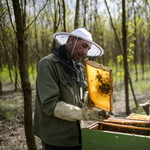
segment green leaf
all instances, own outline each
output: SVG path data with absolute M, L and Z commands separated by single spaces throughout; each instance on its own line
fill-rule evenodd
M 129 48 L 130 46 L 130 48 L 135 46 L 134 43 L 130 43 Z
M 123 60 L 123 55 L 118 55 L 117 57 L 117 61 L 120 62 Z

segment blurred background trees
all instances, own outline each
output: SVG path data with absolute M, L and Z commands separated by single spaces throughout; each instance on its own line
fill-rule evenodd
M 54 46 L 53 33 L 56 32 L 72 32 L 75 28 L 84 27 L 92 33 L 94 41 L 103 47 L 105 52 L 103 56 L 97 58 L 96 61 L 113 69 L 114 81 L 114 86 L 116 90 L 125 85 L 126 96 L 126 114 L 130 114 L 128 95 L 128 81 L 132 87 L 131 81 L 145 80 L 149 79 L 150 63 L 150 0 L 106 0 L 102 1 L 98 0 L 78 0 L 74 1 L 70 0 L 31 0 L 33 1 L 25 0 L 2 0 L 0 3 L 0 94 L 3 90 L 2 85 L 9 77 L 9 82 L 14 83 L 14 90 L 17 90 L 22 85 L 21 89 L 23 90 L 25 95 L 27 89 L 23 85 L 30 84 L 31 76 L 34 80 L 36 76 L 34 73 L 36 65 L 41 58 L 51 53 L 51 51 Z M 31 106 L 31 93 L 29 92 L 27 97 L 24 97 L 25 103 L 28 101 Z M 20 18 L 18 15 L 15 5 L 17 3 L 19 4 L 18 8 L 20 12 Z M 7 71 L 7 79 L 3 76 Z M 29 85 L 27 91 L 31 90 Z M 25 77 L 21 76 L 24 72 Z M 18 17 L 18 21 L 16 21 L 17 17 Z
M 98 0 L 78 0 L 74 1 L 68 0 L 35 0 L 31 1 L 21 0 L 19 2 L 22 16 L 24 12 L 24 17 L 23 21 L 24 27 L 23 31 L 24 35 L 24 40 L 23 40 L 25 52 L 23 57 L 26 57 L 26 66 L 28 71 L 30 67 L 30 72 L 32 75 L 32 70 L 35 70 L 37 62 L 43 57 L 49 54 L 54 46 L 53 33 L 63 31 L 70 32 L 79 27 L 84 27 L 92 33 L 94 41 L 101 45 L 106 52 L 103 56 L 96 59 L 96 61 L 106 66 L 113 68 L 113 73 L 116 77 L 113 84 L 122 83 L 124 79 L 124 71 L 123 66 L 126 64 L 127 69 L 125 74 L 129 74 L 133 80 L 138 81 L 139 79 L 139 74 L 141 74 L 143 80 L 148 78 L 147 72 L 150 68 L 150 4 L 150 0 L 144 0 L 139 1 L 129 0 L 124 1 L 118 0 L 113 1 L 109 0 L 100 1 Z M 14 90 L 17 90 L 18 86 L 20 83 L 20 76 L 18 73 L 19 61 L 17 36 L 16 35 L 16 26 L 15 17 L 13 9 L 13 1 L 9 0 L 2 0 L 0 3 L 0 43 L 0 64 L 1 72 L 4 67 L 8 69 L 10 82 L 14 82 Z M 2 84 L 1 73 L 0 74 L 0 92 L 2 92 Z M 126 50 L 125 56 L 124 54 L 124 50 Z M 134 72 L 134 76 L 132 76 L 132 72 Z M 128 79 L 126 79 L 126 84 Z
M 70 32 L 79 27 L 84 27 L 91 32 L 93 36 L 93 40 L 99 44 L 104 48 L 105 52 L 103 56 L 98 58 L 98 61 L 104 65 L 108 66 L 110 62 L 117 70 L 123 62 L 122 55 L 123 47 L 122 42 L 123 38 L 122 31 L 122 1 L 116 0 L 117 1 L 106 0 L 108 1 L 88 0 L 76 0 L 78 1 L 65 0 L 45 1 L 47 0 L 40 1 L 35 0 L 31 1 L 27 1 L 26 4 L 26 17 L 25 17 L 27 29 L 24 30 L 25 35 L 26 55 L 28 61 L 27 66 L 32 66 L 34 70 L 35 64 L 44 56 L 49 54 L 51 51 L 53 43 L 53 33 L 63 31 Z M 149 14 L 150 2 L 146 0 L 139 1 L 131 0 L 126 0 L 125 11 L 126 9 L 126 23 L 125 21 L 127 36 L 127 46 L 128 64 L 134 64 L 135 66 L 134 70 L 136 71 L 136 80 L 138 80 L 138 65 L 140 65 L 143 73 L 143 80 L 146 69 L 144 65 L 149 64 L 150 60 L 150 54 L 149 50 L 150 46 L 150 16 Z M 12 83 L 13 81 L 12 76 L 14 76 L 14 72 L 11 71 L 17 69 L 18 64 L 17 47 L 17 41 L 14 29 L 15 25 L 15 20 L 12 5 L 12 1 L 8 1 L 10 9 L 10 13 L 9 13 L 6 2 L 5 0 L 2 0 L 1 4 L 0 25 L 1 29 L 0 42 L 1 66 L 4 65 L 8 67 L 10 71 L 10 78 Z M 110 15 L 109 14 L 105 3 L 106 1 L 109 9 Z M 20 6 L 24 5 L 24 1 L 20 1 Z M 11 24 L 10 18 L 11 14 L 12 22 Z M 43 7 L 46 3 L 46 5 L 43 9 Z

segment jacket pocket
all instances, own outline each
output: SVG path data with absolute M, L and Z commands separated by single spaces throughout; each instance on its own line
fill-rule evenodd
M 69 81 L 62 79 L 60 79 L 59 87 L 60 91 L 61 98 L 59 99 L 67 103 L 75 105 L 74 104 L 74 93 L 73 88 L 69 82 Z

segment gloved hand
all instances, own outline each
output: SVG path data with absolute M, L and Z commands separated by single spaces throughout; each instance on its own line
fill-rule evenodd
M 69 104 L 66 103 L 62 101 L 58 102 L 54 110 L 54 116 L 59 118 L 62 119 L 70 121 L 85 120 L 90 120 L 103 121 L 105 119 L 109 118 L 109 115 L 104 111 L 103 111 L 96 109 L 92 109 L 80 108 L 76 106 Z
M 83 120 L 87 120 L 88 122 L 88 120 L 103 121 L 105 119 L 109 118 L 110 117 L 108 113 L 102 110 L 96 109 L 82 109 Z

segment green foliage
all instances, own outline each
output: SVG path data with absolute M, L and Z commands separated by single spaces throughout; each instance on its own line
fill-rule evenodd
M 127 58 L 128 63 L 129 62 L 133 60 L 134 56 L 134 52 L 133 49 L 135 45 L 133 44 L 135 43 L 129 43 L 128 53 Z
M 118 55 L 117 58 L 118 63 L 121 63 L 119 62 L 123 61 L 123 55 Z
M 9 83 L 11 82 L 9 75 L 9 71 L 7 67 L 8 66 L 3 65 L 3 69 L 0 73 L 1 79 L 2 84 Z M 35 84 L 36 76 L 36 64 L 31 65 L 33 66 L 30 65 L 28 70 L 29 76 L 29 77 L 31 84 Z M 11 72 L 13 83 L 15 80 L 15 75 L 14 70 L 11 70 Z M 18 77 L 17 82 L 20 83 L 21 83 L 20 78 L 19 69 L 18 72 L 18 76 L 17 74 Z
M 84 15 L 83 1 L 80 6 L 79 17 L 79 27 L 83 27 L 83 21 L 85 15 L 86 25 L 87 30 L 92 31 L 93 39 L 104 48 L 105 52 L 105 57 L 107 60 L 109 65 L 111 64 L 115 64 L 114 60 L 117 59 L 117 66 L 112 66 L 114 74 L 114 78 L 118 81 L 123 81 L 124 76 L 123 63 L 123 56 L 120 54 L 112 26 L 110 20 L 107 9 L 103 9 L 99 11 L 95 14 L 97 7 L 94 5 L 96 1 L 88 1 L 86 10 L 88 14 Z M 34 23 L 25 31 L 26 39 L 30 46 L 30 47 L 26 46 L 27 52 L 27 57 L 29 65 L 29 75 L 31 83 L 35 85 L 36 73 L 37 54 L 31 49 L 34 49 L 41 57 L 50 53 L 53 39 L 54 25 L 55 24 L 54 20 L 55 12 L 57 13 L 57 24 L 59 16 L 60 15 L 60 23 L 58 28 L 56 32 L 63 31 L 63 12 L 62 1 L 60 1 L 60 13 L 59 15 L 58 8 L 54 8 L 54 1 L 51 1 L 39 14 Z M 150 23 L 145 15 L 148 14 L 149 10 L 148 7 L 144 7 L 150 2 L 141 1 L 140 5 L 141 9 L 137 9 L 136 6 L 134 8 L 132 0 L 127 1 L 126 9 L 128 14 L 126 15 L 127 37 L 127 46 L 128 54 L 127 58 L 129 67 L 133 68 L 131 64 L 132 64 L 134 57 L 134 41 L 137 37 L 138 46 L 137 48 L 138 54 L 137 58 L 141 58 L 140 53 L 142 48 L 148 49 L 149 45 L 148 45 L 149 27 Z M 1 35 L 5 35 L 3 41 L 0 38 L 0 43 L 3 55 L 1 56 L 5 56 L 4 45 L 6 46 L 9 57 L 12 64 L 13 60 L 13 53 L 14 47 L 17 47 L 16 33 L 15 35 L 13 29 L 11 25 L 9 14 L 10 13 L 6 12 L 3 17 L 6 19 L 2 21 L 3 30 L 5 34 L 0 33 Z M 122 15 L 121 8 L 122 10 L 121 2 L 115 2 L 118 8 L 117 12 L 114 7 L 114 10 L 110 9 L 110 11 L 113 23 L 120 42 L 122 42 Z M 71 2 L 67 0 L 65 3 L 66 26 L 67 32 L 71 32 L 74 28 L 74 24 L 75 8 L 76 3 L 73 1 Z M 41 9 L 46 1 L 43 1 L 43 3 L 36 3 L 35 8 L 33 6 L 32 10 L 26 11 L 26 27 L 35 19 L 35 17 Z M 9 72 L 6 66 L 3 66 L 3 70 L 0 75 L 2 82 L 6 83 L 10 82 Z M 7 5 L 3 5 L 1 8 L 3 12 L 7 11 Z M 136 26 L 134 20 L 134 9 L 136 9 Z M 11 71 L 13 82 L 15 78 L 13 68 Z M 32 2 L 27 4 L 26 8 L 30 8 L 30 5 L 35 6 Z M 10 2 L 10 10 L 12 15 L 14 15 L 12 10 L 12 2 Z M 6 57 L 2 58 L 2 64 L 6 64 Z M 139 42 L 143 38 L 144 40 L 141 48 Z M 98 6 L 101 4 L 104 4 L 104 2 L 97 2 Z M 137 33 L 136 37 L 134 36 L 135 32 L 135 27 L 136 27 Z M 20 84 L 19 70 L 18 73 L 18 80 Z M 141 70 L 141 66 L 138 65 L 138 70 Z M 35 63 L 31 68 L 31 65 L 33 62 Z M 147 55 L 145 59 L 148 59 L 148 55 Z M 14 25 L 15 20 L 12 20 Z M 92 3 L 92 7 L 91 8 L 90 3 Z M 37 42 L 36 39 L 36 34 L 37 36 Z M 138 60 L 140 63 L 140 59 Z
M 36 72 L 36 64 L 34 64 L 32 68 L 30 64 L 30 66 L 28 70 L 30 82 L 31 82 L 31 85 L 34 85 L 35 83 L 37 73 Z
M 1 78 L 1 82 L 3 83 L 7 83 L 11 82 L 9 76 L 9 72 L 8 68 L 4 65 L 2 67 L 3 69 L 0 74 Z
M 116 76 L 122 76 L 123 77 L 124 76 L 124 72 L 122 71 L 123 72 L 118 72 L 117 71 Z
M 133 88 L 136 91 L 142 94 L 142 93 L 147 92 L 147 94 L 150 90 L 149 77 L 150 72 L 149 67 L 149 65 L 144 65 L 145 70 L 147 70 L 144 74 L 145 80 L 143 80 L 143 77 L 142 68 L 140 64 L 137 65 L 138 75 L 138 79 L 139 79 L 136 83 L 135 81 L 136 77 L 135 70 L 132 68 L 134 68 L 134 64 L 130 64 L 130 68 L 129 72 L 132 80 Z M 120 90 L 120 86 L 124 81 L 124 70 L 123 66 L 119 66 L 119 64 L 117 67 L 111 63 L 110 62 L 108 67 L 113 69 L 113 75 L 115 87 L 115 90 Z

